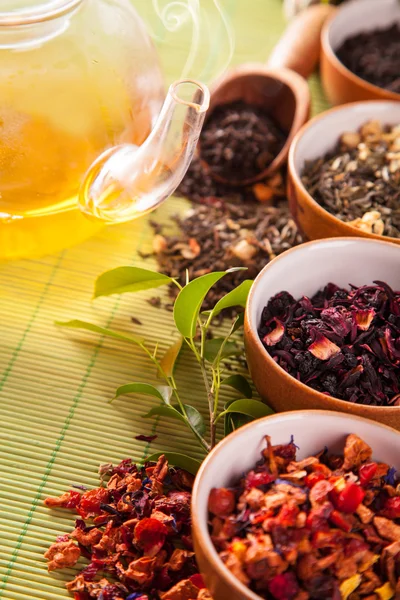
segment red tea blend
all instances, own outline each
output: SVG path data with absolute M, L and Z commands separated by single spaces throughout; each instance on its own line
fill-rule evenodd
M 316 390 L 335 397 L 355 403 L 382 406 L 400 406 L 400 292 L 393 291 L 385 282 L 377 281 L 372 285 L 358 287 L 352 286 L 347 290 L 330 283 L 311 298 L 305 296 L 296 301 L 286 290 L 271 298 L 262 313 L 259 334 L 265 348 L 278 364 L 294 377 Z
M 76 600 L 186 600 L 212 600 L 197 569 L 192 546 L 190 508 L 193 477 L 185 471 L 169 467 L 166 458 L 162 455 L 156 463 L 149 463 L 140 469 L 128 459 L 123 461 L 117 466 L 105 465 L 101 472 L 102 476 L 109 476 L 107 486 L 83 492 L 70 491 L 57 498 L 47 498 L 44 503 L 49 508 L 61 507 L 73 510 L 80 516 L 71 534 L 60 536 L 45 554 L 49 571 L 74 566 L 82 555 L 89 563 L 66 587 Z
M 400 471 L 373 460 L 371 447 L 353 433 L 346 438 L 343 456 L 331 454 L 326 448 L 314 456 L 296 461 L 296 445 L 292 439 L 287 445 L 272 446 L 270 437 L 266 436 L 267 447 L 263 450 L 261 460 L 231 488 L 215 488 L 210 492 L 209 505 L 212 539 L 223 562 L 238 579 L 263 598 L 269 600 L 387 600 L 400 598 Z

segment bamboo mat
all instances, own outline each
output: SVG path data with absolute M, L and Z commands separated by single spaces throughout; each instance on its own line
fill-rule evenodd
M 146 300 L 152 293 L 106 298 L 91 303 L 94 279 L 103 271 L 121 265 L 131 264 L 152 268 L 152 262 L 139 259 L 137 252 L 151 249 L 152 230 L 144 218 L 136 223 L 107 229 L 82 245 L 43 259 L 10 263 L 0 267 L 1 353 L 0 384 L 0 598 L 9 600 L 66 598 L 65 581 L 71 578 L 72 571 L 48 574 L 42 556 L 57 535 L 71 530 L 74 517 L 67 511 L 50 511 L 42 506 L 44 496 L 61 494 L 73 484 L 96 486 L 98 464 L 118 461 L 130 455 L 135 461 L 158 449 L 182 451 L 199 457 L 199 452 L 190 435 L 174 422 L 154 422 L 140 419 L 152 403 L 147 397 L 125 397 L 110 405 L 108 401 L 118 386 L 131 381 L 155 381 L 154 371 L 139 349 L 111 340 L 58 329 L 53 321 L 75 318 L 93 321 L 103 326 L 132 331 L 131 316 L 139 317 L 143 324 L 135 330 L 150 342 L 159 340 L 162 348 L 167 346 L 173 333 L 172 318 L 167 312 L 150 307 Z M 224 0 L 221 4 L 229 15 L 236 33 L 236 47 L 232 63 L 265 60 L 284 26 L 281 0 Z M 151 13 L 148 0 L 134 0 L 157 32 L 167 82 L 179 75 L 188 40 L 181 36 L 163 38 L 162 30 Z M 205 400 L 199 375 L 185 354 L 180 363 L 178 379 L 190 389 L 190 400 L 201 409 L 205 409 Z M 208 39 L 201 50 L 205 66 L 203 78 L 211 78 L 221 39 L 216 35 L 210 52 Z M 158 210 L 157 219 L 162 220 L 186 207 L 183 200 L 171 199 Z M 316 78 L 311 82 L 314 100 L 313 112 L 319 112 L 325 105 L 318 82 Z M 149 447 L 133 438 L 140 433 L 155 433 L 159 436 Z M 212 0 L 200 0 L 203 9 L 212 13 Z

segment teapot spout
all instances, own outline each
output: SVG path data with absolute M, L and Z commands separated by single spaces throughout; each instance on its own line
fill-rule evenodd
M 120 223 L 136 218 L 153 210 L 173 193 L 183 178 L 191 162 L 209 104 L 210 93 L 206 86 L 193 80 L 185 80 L 176 82 L 170 86 L 167 96 L 153 130 L 145 142 L 140 146 L 125 144 L 109 149 L 100 156 L 88 171 L 79 195 L 79 207 L 86 214 L 109 223 Z

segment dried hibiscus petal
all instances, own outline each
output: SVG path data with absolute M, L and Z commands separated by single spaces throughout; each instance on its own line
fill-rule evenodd
M 101 504 L 106 503 L 109 499 L 109 491 L 104 488 L 98 488 L 85 492 L 82 496 L 77 510 L 84 520 L 90 516 L 94 516 L 98 515 L 102 511 Z
M 159 520 L 151 518 L 143 518 L 136 526 L 134 532 L 134 538 L 136 543 L 143 548 L 145 556 L 152 557 L 156 555 L 162 548 L 168 534 L 168 528 L 162 523 Z
M 323 360 L 328 360 L 333 356 L 340 352 L 340 348 L 332 342 L 325 336 L 320 333 L 316 334 L 314 342 L 308 347 L 309 352 L 318 359 Z
M 284 335 L 285 331 L 284 324 L 283 326 L 282 322 L 275 318 L 274 320 L 273 320 L 275 324 L 275 328 L 270 331 L 269 333 L 264 336 L 263 341 L 267 346 L 272 346 L 280 342 Z
M 376 474 L 377 472 L 377 463 L 373 462 L 361 465 L 359 472 L 360 483 L 364 486 L 369 484 Z
M 69 491 L 58 497 L 49 497 L 44 500 L 44 504 L 49 508 L 53 508 L 58 507 L 62 508 L 75 509 L 79 505 L 81 498 L 81 493 L 74 491 Z

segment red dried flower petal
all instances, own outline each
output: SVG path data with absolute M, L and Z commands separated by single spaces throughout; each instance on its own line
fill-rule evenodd
M 57 507 L 62 508 L 75 509 L 79 505 L 81 498 L 81 493 L 74 491 L 68 491 L 58 497 L 49 497 L 44 500 L 44 505 L 49 508 L 55 508 Z
M 246 477 L 246 488 L 249 489 L 260 486 L 267 485 L 275 480 L 275 476 L 270 473 L 266 471 L 258 472 L 250 471 Z
M 235 508 L 235 497 L 234 492 L 225 488 L 213 488 L 210 493 L 208 503 L 208 508 L 211 513 L 215 515 L 220 517 L 227 516 L 232 513 Z
M 377 471 L 377 463 L 374 462 L 361 465 L 359 471 L 359 477 L 361 485 L 368 485 L 370 482 L 374 477 Z
M 151 557 L 155 556 L 163 546 L 168 533 L 168 529 L 166 525 L 156 519 L 150 518 L 145 518 L 138 522 L 135 528 L 134 533 L 135 542 L 142 547 L 145 555 Z
M 268 590 L 271 594 L 276 600 L 292 600 L 297 595 L 299 591 L 299 587 L 298 583 L 294 574 L 290 572 L 285 573 L 277 575 L 268 583 Z
M 340 348 L 326 337 L 317 332 L 315 341 L 310 345 L 308 349 L 310 353 L 317 358 L 321 360 L 327 360 L 340 352 Z
M 320 471 L 315 471 L 306 476 L 304 481 L 306 486 L 311 489 L 318 482 L 326 479 L 325 475 Z
M 332 495 L 332 501 L 338 510 L 347 514 L 350 514 L 356 511 L 356 510 L 364 498 L 365 492 L 360 485 L 359 485 L 350 481 L 338 495 Z
M 267 346 L 272 346 L 278 343 L 282 339 L 285 332 L 284 326 L 282 322 L 275 318 L 273 320 L 275 323 L 275 328 L 270 332 L 264 336 L 263 341 Z
M 397 497 L 388 498 L 385 502 L 383 510 L 379 513 L 383 516 L 390 519 L 400 519 L 400 496 L 395 496 Z
M 190 582 L 198 588 L 200 589 L 204 589 L 206 587 L 203 579 L 202 575 L 198 573 L 199 574 L 195 574 L 190 577 L 189 578 Z
M 352 524 L 347 520 L 345 516 L 335 509 L 330 516 L 329 518 L 332 523 L 344 531 L 348 533 L 352 530 Z
M 104 488 L 97 488 L 84 493 L 81 497 L 79 505 L 77 508 L 77 511 L 82 517 L 84 519 L 98 515 L 101 511 L 101 503 L 107 503 L 109 499 L 109 491 Z
M 361 309 L 356 311 L 354 315 L 358 328 L 364 331 L 368 330 L 376 314 L 375 310 L 371 308 L 372 309 Z

